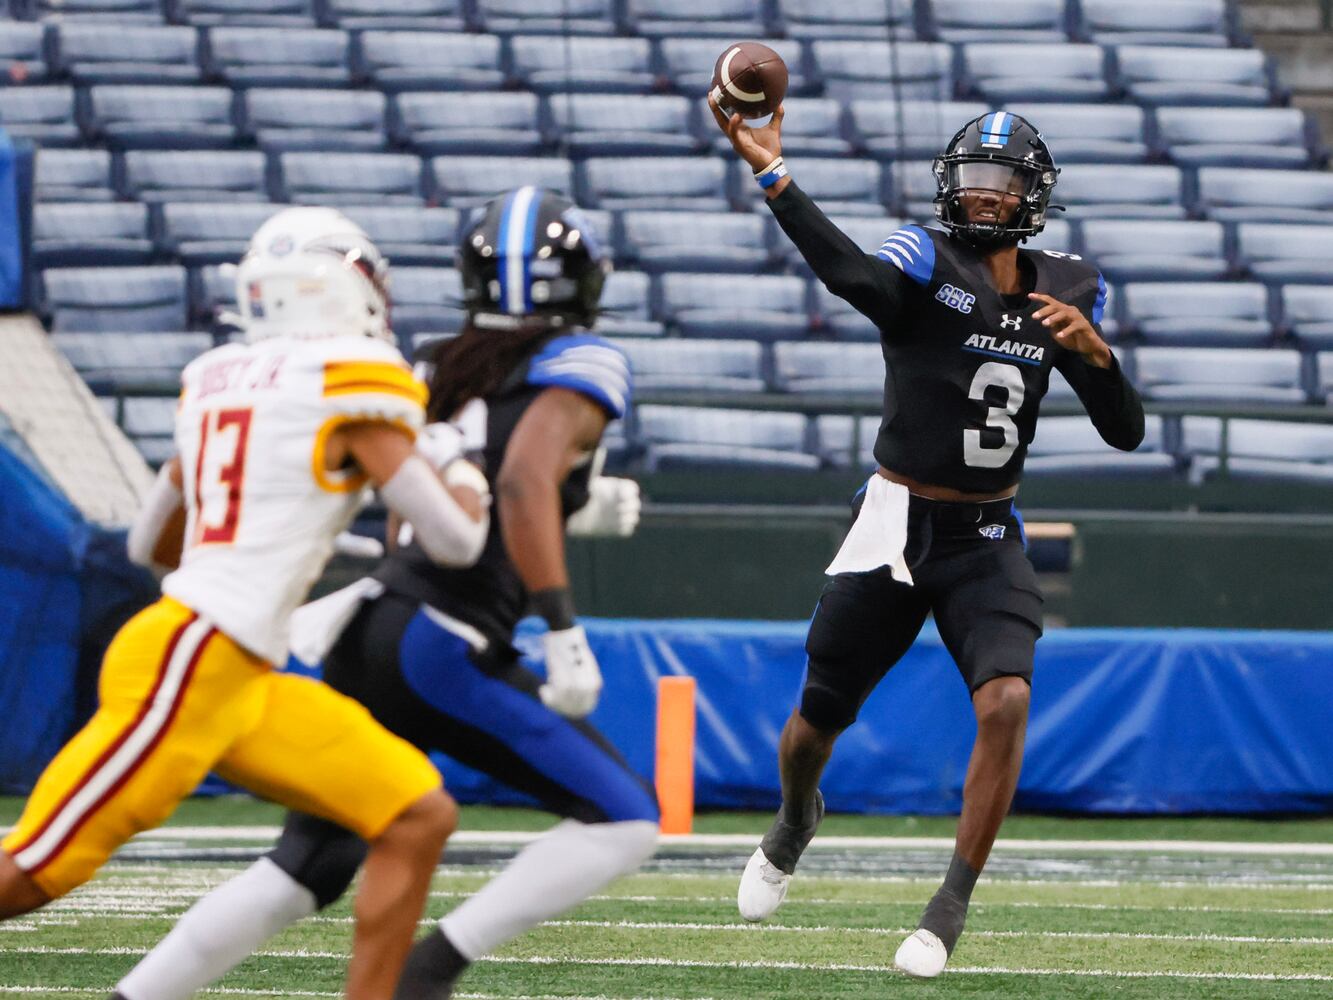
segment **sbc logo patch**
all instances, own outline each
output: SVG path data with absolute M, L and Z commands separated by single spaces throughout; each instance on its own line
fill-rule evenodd
M 993 540 L 998 540 L 1003 539 L 1006 530 L 1004 525 L 1000 524 L 991 524 L 978 529 L 980 535 Z
M 975 302 L 975 296 L 960 289 L 950 284 L 945 284 L 938 291 L 935 298 L 949 307 L 965 314 L 970 314 Z

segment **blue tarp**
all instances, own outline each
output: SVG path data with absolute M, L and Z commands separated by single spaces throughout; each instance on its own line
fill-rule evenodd
M 31 165 L 32 154 L 30 148 L 16 146 L 0 127 L 0 309 L 20 308 L 25 302 L 25 272 L 27 216 L 30 209 Z

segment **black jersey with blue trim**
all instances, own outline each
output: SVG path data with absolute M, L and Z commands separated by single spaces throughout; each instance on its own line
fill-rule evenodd
M 623 418 L 633 390 L 627 358 L 608 341 L 587 333 L 549 338 L 518 363 L 498 389 L 475 406 L 484 409 L 485 441 L 473 458 L 480 463 L 493 491 L 511 438 L 528 407 L 546 390 L 560 387 L 586 396 L 604 409 L 609 419 Z M 528 594 L 506 550 L 500 518 L 493 515 L 484 551 L 474 566 L 460 569 L 440 566 L 431 561 L 416 542 L 397 550 L 382 562 L 373 575 L 391 589 L 424 602 L 481 630 L 493 644 L 508 644 L 514 628 L 527 609 Z M 592 466 L 591 454 L 573 468 L 559 490 L 563 515 L 565 519 L 587 503 Z
M 1019 266 L 1025 287 L 1020 295 L 1004 296 L 992 288 L 982 253 L 946 232 L 909 225 L 889 234 L 877 254 L 867 254 L 836 227 L 794 182 L 767 204 L 821 282 L 877 324 L 886 365 L 883 415 L 873 454 L 880 465 L 917 481 L 970 493 L 998 493 L 1018 484 L 1052 368 L 1060 370 L 1075 390 L 1104 441 L 1123 450 L 1133 450 L 1144 437 L 1142 401 L 1115 361 L 1109 369 L 1097 368 L 1061 345 L 1033 314 L 1045 304 L 1027 297 L 1031 290 L 1078 307 L 1099 332 L 1108 293 L 1098 269 L 1073 254 L 1019 248 Z

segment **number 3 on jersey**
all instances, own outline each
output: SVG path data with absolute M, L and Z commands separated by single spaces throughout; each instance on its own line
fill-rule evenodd
M 986 362 L 979 367 L 970 386 L 969 399 L 986 404 L 986 391 L 993 386 L 1005 390 L 1006 398 L 1003 407 L 987 406 L 986 427 L 1002 431 L 1005 440 L 997 447 L 983 447 L 980 429 L 964 429 L 964 461 L 968 466 L 976 468 L 999 468 L 1007 463 L 1020 443 L 1018 429 L 1012 418 L 1017 414 L 1023 403 L 1025 390 L 1021 374 L 1016 366 L 999 362 Z
M 203 416 L 194 481 L 195 509 L 195 526 L 191 544 L 231 544 L 235 540 L 239 522 L 249 433 L 253 412 L 250 407 L 205 412 Z M 216 498 L 225 501 L 220 517 L 215 505 L 207 502 Z M 220 487 L 226 492 L 219 497 L 215 487 Z

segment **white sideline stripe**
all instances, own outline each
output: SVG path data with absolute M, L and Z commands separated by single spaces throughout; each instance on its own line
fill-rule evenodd
M 757 970 L 888 972 L 898 972 L 893 965 L 843 963 L 807 963 L 788 961 L 723 961 L 681 960 L 651 957 L 637 958 L 583 958 L 538 955 L 521 957 L 483 956 L 476 961 L 494 964 L 693 968 Z M 1209 980 L 1262 981 L 1316 981 L 1333 982 L 1333 975 L 1310 973 L 1229 973 L 1155 970 L 1151 971 L 984 967 L 960 967 L 944 970 L 956 974 L 1024 975 L 1129 978 L 1175 978 Z M 31 947 L 7 949 L 9 953 L 59 955 L 139 956 L 148 953 L 144 948 L 51 948 Z M 276 958 L 346 960 L 346 953 L 297 950 L 263 950 L 252 953 L 255 957 Z
M 1186 840 L 1128 840 L 1012 839 L 1000 838 L 994 843 L 997 850 L 1044 852 L 1126 853 L 1161 853 L 1270 856 L 1291 855 L 1333 857 L 1333 843 L 1303 842 L 1250 843 L 1246 842 Z M 280 826 L 185 826 L 175 827 L 165 826 L 136 835 L 134 840 L 229 841 L 275 840 L 281 832 Z M 816 838 L 807 849 L 927 849 L 952 850 L 956 844 L 951 837 L 892 837 L 827 836 Z M 759 834 L 685 834 L 661 836 L 660 843 L 675 846 L 754 848 Z M 458 831 L 450 837 L 450 844 L 527 845 L 547 831 L 473 831 Z M 0 833 L 7 833 L 10 828 L 3 827 Z

